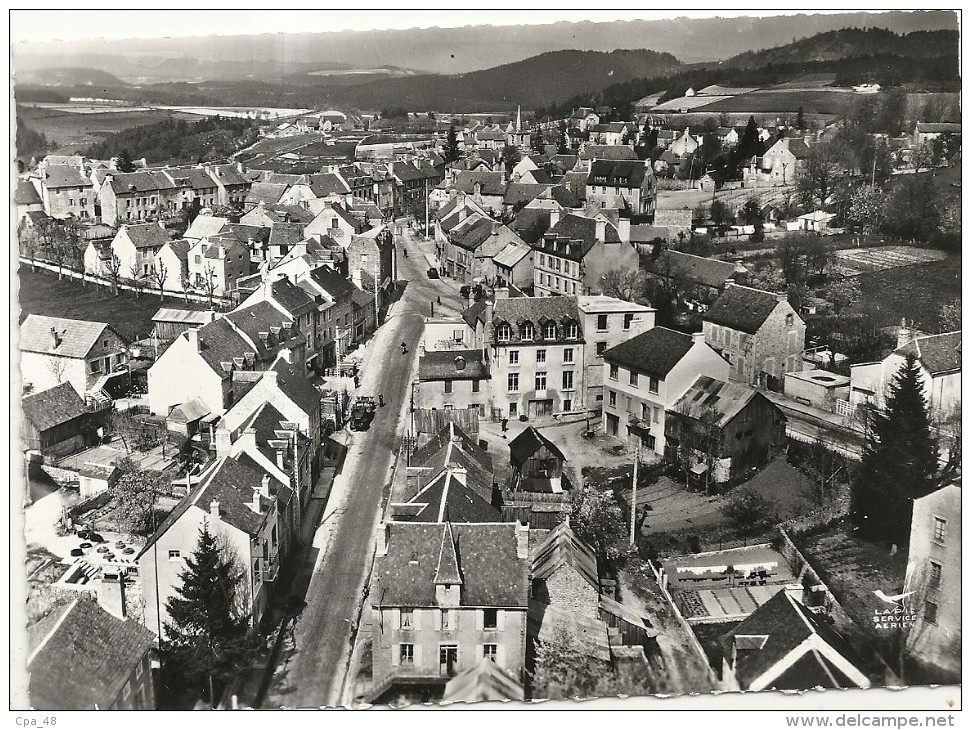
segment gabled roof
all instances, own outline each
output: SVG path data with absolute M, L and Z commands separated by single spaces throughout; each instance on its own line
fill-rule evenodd
M 937 375 L 961 371 L 961 331 L 918 337 L 893 352 L 901 356 L 914 355 L 932 375 Z
M 655 327 L 605 351 L 603 355 L 605 362 L 621 365 L 625 367 L 661 380 L 676 366 L 692 347 L 693 341 L 692 336 L 663 327 Z
M 448 585 L 460 585 L 462 581 L 458 560 L 458 556 L 450 522 L 446 521 L 443 529 L 438 563 L 433 581 L 437 585 L 441 584 Z
M 313 192 L 317 197 L 322 198 L 331 195 L 344 195 L 349 194 L 351 190 L 341 176 L 333 173 L 319 173 L 307 176 L 307 182 Z
M 514 467 L 519 467 L 540 448 L 544 447 L 562 460 L 566 460 L 565 456 L 556 445 L 533 426 L 529 426 L 513 439 L 509 445 L 511 462 Z
M 494 263 L 498 266 L 502 266 L 512 268 L 525 258 L 531 254 L 532 249 L 526 246 L 514 242 L 508 244 L 496 254 L 493 258 Z
M 480 380 L 489 378 L 489 369 L 487 364 L 483 362 L 482 351 L 478 349 L 427 351 L 419 357 L 419 380 L 423 382 L 446 380 Z M 463 369 L 459 369 L 459 358 Z
M 493 233 L 494 227 L 499 227 L 494 220 L 474 214 L 465 219 L 460 225 L 455 227 L 450 233 L 450 242 L 468 251 L 476 251 Z
M 507 186 L 503 200 L 504 205 L 512 206 L 519 204 L 525 204 L 531 201 L 544 192 L 549 188 L 549 184 L 515 182 L 511 183 Z
M 538 197 L 543 198 L 550 198 L 565 208 L 578 208 L 582 206 L 583 202 L 571 189 L 562 185 L 554 185 Z
M 21 351 L 75 358 L 85 358 L 107 329 L 118 335 L 107 323 L 61 318 L 32 314 L 22 323 L 20 331 L 20 347 Z M 53 328 L 58 334 L 57 342 L 51 332 Z
M 454 462 L 460 464 L 468 469 L 471 462 L 475 467 L 485 473 L 492 474 L 492 460 L 490 455 L 468 436 L 453 421 L 437 433 L 413 454 L 411 460 L 411 467 L 427 470 L 433 477 L 439 473 L 449 464 Z M 491 483 L 488 496 L 483 493 L 483 497 L 491 496 Z M 423 483 L 428 484 L 428 478 Z
M 617 161 L 596 159 L 592 162 L 590 173 L 587 179 L 587 185 L 605 185 L 609 187 L 617 186 L 630 189 L 638 188 L 644 183 L 645 177 L 649 177 L 649 167 L 642 161 Z M 606 182 L 601 182 L 600 178 L 605 178 Z
M 944 134 L 948 133 L 957 134 L 961 134 L 962 130 L 960 123 L 939 123 L 917 122 L 916 127 L 916 132 L 926 134 Z
M 594 218 L 572 214 L 568 214 L 560 217 L 559 221 L 545 233 L 542 239 L 538 240 L 533 244 L 534 248 L 574 260 L 581 261 L 597 245 L 597 222 Z M 605 243 L 620 243 L 621 241 L 617 228 L 608 222 L 604 229 L 604 235 Z M 553 239 L 564 239 L 570 243 L 565 250 L 558 247 L 559 240 Z
M 630 145 L 586 145 L 579 155 L 581 160 L 628 161 L 637 162 L 643 165 Z
M 240 185 L 246 185 L 250 182 L 244 178 L 235 165 L 229 164 L 213 165 L 211 168 L 213 177 L 220 183 L 227 186 Z
M 335 300 L 342 303 L 352 299 L 354 293 L 357 288 L 354 284 L 346 279 L 329 267 L 322 266 L 310 272 L 310 277 Z
M 525 172 L 524 177 L 528 176 L 537 184 L 550 185 L 553 181 L 551 175 L 546 170 L 540 169 L 536 169 Z
M 65 165 L 52 165 L 46 167 L 44 171 L 44 177 L 42 181 L 43 186 L 49 189 L 55 189 L 69 187 L 92 187 L 92 183 L 88 178 L 84 177 L 78 169 L 74 167 Z
M 272 298 L 289 313 L 294 320 L 316 308 L 316 301 L 303 289 L 284 277 L 271 283 Z
M 647 256 L 642 259 L 643 267 L 649 272 L 663 276 L 678 274 L 693 282 L 714 288 L 723 288 L 727 280 L 737 275 L 738 265 L 727 261 L 697 256 L 673 250 L 663 250 L 657 258 Z
M 452 469 L 446 468 L 428 481 L 408 503 L 418 509 L 413 518 L 407 521 L 420 522 L 486 523 L 502 522 L 501 513 L 491 503 L 492 482 L 488 475 L 476 470 L 467 471 L 462 477 Z M 449 466 L 462 466 L 455 460 Z
M 34 185 L 27 181 L 22 180 L 18 182 L 14 198 L 15 205 L 32 205 L 41 204 L 42 200 Z
M 770 315 L 780 303 L 780 298 L 786 296 L 735 284 L 728 286 L 725 290 L 712 304 L 704 316 L 704 320 L 754 335 Z
M 261 202 L 267 205 L 277 204 L 290 186 L 286 184 L 282 184 L 263 182 L 254 182 L 247 193 L 245 200 L 246 204 L 257 204 Z
M 714 414 L 718 419 L 712 424 L 720 428 L 725 426 L 754 399 L 762 396 L 754 389 L 742 384 L 725 382 L 700 374 L 679 399 L 666 410 L 701 422 L 709 414 Z
M 505 321 L 515 326 L 519 322 L 529 321 L 535 324 L 544 319 L 560 322 L 572 321 L 579 323 L 580 319 L 576 296 L 559 296 L 555 297 L 521 297 L 497 299 L 494 306 L 493 325 Z
M 65 382 L 47 390 L 28 394 L 22 397 L 21 402 L 24 419 L 32 424 L 40 433 L 62 424 L 66 423 L 87 413 L 87 409 L 83 400 L 70 382 Z
M 282 357 L 279 357 L 272 368 L 276 375 L 276 381 L 279 389 L 306 414 L 311 415 L 320 408 L 320 393 L 308 379 L 296 368 Z
M 211 412 L 209 408 L 201 398 L 194 398 L 172 408 L 167 417 L 166 421 L 181 423 L 191 423 L 200 419 L 207 415 Z
M 105 182 L 110 184 L 111 190 L 117 195 L 127 195 L 142 194 L 162 190 L 174 190 L 176 187 L 168 177 L 161 171 L 140 171 L 129 173 L 115 173 L 111 175 L 110 180 L 106 178 Z
M 564 564 L 574 568 L 589 585 L 599 592 L 600 586 L 596 554 L 592 548 L 580 539 L 578 535 L 565 522 L 559 524 L 548 533 L 544 540 L 533 552 L 531 559 L 531 573 L 533 580 L 545 580 Z
M 503 182 L 503 173 L 484 170 L 474 170 L 472 171 L 460 171 L 457 175 L 453 186 L 456 190 L 469 194 L 473 194 L 477 183 L 481 186 L 481 194 L 504 196 L 507 185 Z
M 204 215 L 197 215 L 184 234 L 184 238 L 193 239 L 200 239 L 221 233 L 229 222 L 228 218 Z
M 190 187 L 194 190 L 202 190 L 211 189 L 217 187 L 215 180 L 210 176 L 208 171 L 202 167 L 180 167 L 178 168 L 165 168 L 164 171 L 173 181 L 181 187 L 186 185 Z
M 485 300 L 480 300 L 462 312 L 461 315 L 463 319 L 472 329 L 476 329 L 478 323 L 485 323 L 485 316 L 488 306 Z
M 370 594 L 375 606 L 437 607 L 435 584 L 447 532 L 452 531 L 456 562 L 461 580 L 459 605 L 466 606 L 526 609 L 528 603 L 529 581 L 529 559 L 517 557 L 517 524 L 472 523 L 466 524 L 390 523 L 385 524 L 387 554 L 375 557 L 374 584 Z
M 158 310 L 152 318 L 152 322 L 158 322 L 188 324 L 200 326 L 212 321 L 213 313 L 199 310 L 191 310 L 163 307 Z
M 169 241 L 170 239 L 167 233 L 161 226 L 156 223 L 147 223 L 143 224 L 135 224 L 123 225 L 118 235 L 124 232 L 132 242 L 136 249 L 155 248 L 159 248 Z
M 56 609 L 29 630 L 27 668 L 29 675 L 29 697 L 31 707 L 36 710 L 77 710 L 108 709 L 119 696 L 137 665 L 141 663 L 154 642 L 154 634 L 135 620 L 120 620 L 103 609 L 94 600 L 76 599 L 70 603 Z
M 222 378 L 230 377 L 230 373 L 223 368 L 222 363 L 227 362 L 233 362 L 233 358 L 250 351 L 256 355 L 252 345 L 232 327 L 225 318 L 221 317 L 198 329 L 199 355 L 210 368 Z M 187 339 L 187 332 L 179 336 Z
M 514 700 L 519 701 L 524 700 L 524 690 L 521 684 L 501 668 L 498 663 L 487 657 L 483 657 L 479 662 L 451 678 L 446 685 L 442 699 L 442 703 L 463 702 L 484 702 Z
M 297 222 L 292 223 L 288 222 L 274 222 L 270 229 L 268 244 L 271 246 L 292 246 L 303 240 L 305 227 L 304 224 Z
M 531 208 L 527 207 L 520 211 L 509 225 L 526 243 L 533 244 L 540 240 L 550 226 L 550 210 L 543 208 Z

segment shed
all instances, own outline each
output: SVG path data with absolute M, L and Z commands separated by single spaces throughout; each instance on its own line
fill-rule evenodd
M 830 411 L 835 411 L 837 400 L 849 401 L 850 377 L 820 369 L 786 373 L 784 381 L 784 394 L 789 398 L 803 404 Z
M 156 337 L 163 340 L 173 340 L 183 333 L 190 329 L 200 327 L 213 321 L 215 317 L 215 312 L 172 308 L 160 308 L 152 318 L 154 324 Z
M 199 426 L 202 419 L 210 414 L 210 409 L 201 398 L 195 398 L 173 407 L 166 420 L 167 429 L 185 436 L 190 437 L 199 431 Z

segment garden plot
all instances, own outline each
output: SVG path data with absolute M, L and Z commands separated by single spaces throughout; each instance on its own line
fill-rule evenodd
M 865 273 L 943 260 L 947 256 L 946 252 L 929 249 L 921 249 L 904 246 L 885 246 L 881 247 L 845 249 L 833 253 L 838 260 L 837 267 L 842 274 L 849 276 L 853 276 Z

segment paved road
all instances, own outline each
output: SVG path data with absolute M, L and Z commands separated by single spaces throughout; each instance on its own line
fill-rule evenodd
M 362 371 L 361 392 L 374 395 L 383 394 L 387 405 L 379 410 L 368 432 L 355 432 L 341 472 L 336 479 L 302 571 L 312 571 L 303 610 L 297 621 L 292 640 L 288 639 L 262 707 L 315 707 L 338 704 L 349 652 L 352 628 L 371 562 L 373 535 L 379 516 L 383 488 L 387 481 L 405 424 L 416 351 L 429 301 L 455 299 L 454 291 L 440 281 L 426 278 L 427 264 L 414 241 L 407 237 L 408 258 L 398 255 L 399 279 L 408 281 L 402 298 L 394 304 L 389 317 L 368 345 Z M 408 343 L 408 355 L 401 354 L 400 342 Z

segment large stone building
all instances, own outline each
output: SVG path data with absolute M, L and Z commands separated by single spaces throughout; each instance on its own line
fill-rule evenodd
M 649 215 L 655 211 L 657 192 L 657 181 L 649 161 L 627 161 L 593 160 L 586 183 L 586 202 L 607 209 L 629 209 L 633 215 Z

